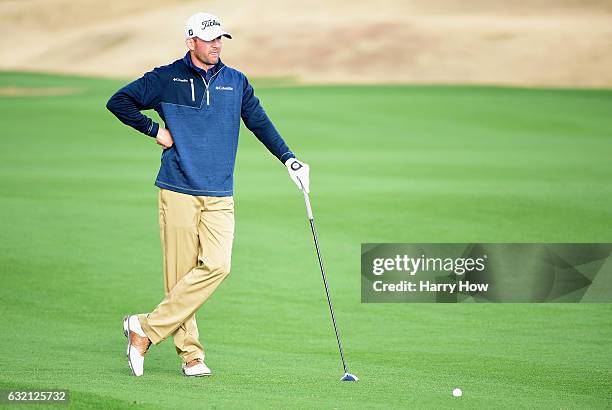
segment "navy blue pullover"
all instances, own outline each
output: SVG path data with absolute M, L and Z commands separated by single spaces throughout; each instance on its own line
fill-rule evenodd
M 233 176 L 241 118 L 249 130 L 282 162 L 294 156 L 266 114 L 245 75 L 239 71 L 224 65 L 221 61 L 207 71 L 193 65 L 188 52 L 185 57 L 165 66 L 158 67 L 117 91 L 109 100 L 106 106 L 120 121 L 149 136 L 156 137 L 160 125 L 140 112 L 144 110 L 154 109 L 162 119 L 173 137 L 174 145 L 162 152 L 160 169 L 155 182 L 157 187 L 192 195 L 221 196 L 233 196 Z

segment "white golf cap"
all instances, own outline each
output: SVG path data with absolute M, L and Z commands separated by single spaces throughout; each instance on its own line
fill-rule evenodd
M 221 21 L 215 15 L 200 12 L 191 16 L 187 21 L 185 31 L 185 35 L 187 38 L 198 37 L 203 40 L 208 41 L 214 40 L 216 37 L 224 36 L 231 39 L 232 37 L 230 33 L 226 32 L 222 29 Z

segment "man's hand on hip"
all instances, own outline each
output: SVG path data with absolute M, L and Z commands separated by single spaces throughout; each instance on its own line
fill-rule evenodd
M 291 158 L 285 162 L 290 176 L 291 178 L 296 184 L 300 190 L 304 189 L 306 193 L 309 193 L 309 168 L 310 168 L 307 164 L 297 160 L 296 158 Z
M 164 149 L 170 148 L 173 144 L 173 139 L 170 133 L 167 129 L 160 126 L 156 137 L 156 143 L 162 147 Z

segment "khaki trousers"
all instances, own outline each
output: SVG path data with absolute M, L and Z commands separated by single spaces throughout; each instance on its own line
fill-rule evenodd
M 207 300 L 230 272 L 232 247 L 234 235 L 234 208 L 233 197 L 194 196 L 163 189 L 159 191 L 159 216 L 161 243 L 162 243 L 165 298 L 151 313 L 138 315 L 143 330 L 154 344 L 158 344 L 172 334 L 177 353 L 185 363 L 197 358 L 204 359 L 204 350 L 200 340 L 194 312 Z

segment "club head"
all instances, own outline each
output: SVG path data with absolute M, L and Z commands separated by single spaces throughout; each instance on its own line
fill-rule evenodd
M 345 373 L 341 379 L 339 380 L 344 381 L 357 381 L 359 380 L 357 376 L 354 375 L 349 373 Z

